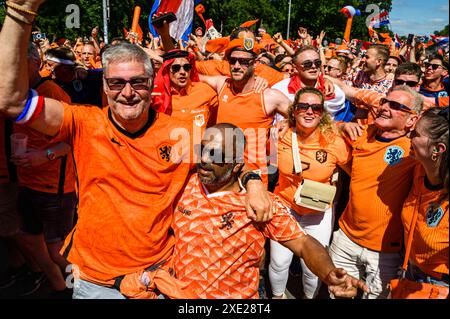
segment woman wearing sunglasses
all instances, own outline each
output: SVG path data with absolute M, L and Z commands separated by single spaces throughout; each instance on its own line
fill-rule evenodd
M 294 198 L 296 191 L 303 179 L 307 179 L 327 185 L 332 185 L 332 177 L 337 165 L 343 165 L 350 160 L 350 151 L 343 138 L 338 134 L 331 116 L 324 108 L 324 96 L 319 90 L 311 87 L 306 87 L 298 91 L 295 96 L 293 105 L 289 109 L 289 121 L 290 129 L 278 143 L 278 149 L 279 187 L 277 192 L 290 208 L 293 215 L 308 234 L 314 237 L 324 246 L 328 246 L 334 222 L 334 214 L 331 206 L 324 211 L 318 211 L 300 206 L 295 203 Z M 269 276 L 274 298 L 283 298 L 289 274 L 289 266 L 293 256 L 291 252 L 272 240 L 271 245 L 271 260 L 269 268 Z M 304 298 L 311 299 L 317 295 L 320 285 L 319 280 L 307 267 L 302 259 Z M 301 173 L 295 173 L 295 165 L 300 161 L 294 161 L 296 149 L 300 158 Z
M 449 162 L 449 108 L 442 109 L 436 108 L 429 109 L 423 113 L 410 135 L 412 147 L 412 155 L 418 162 L 414 174 L 413 186 L 403 206 L 402 217 L 405 244 L 406 248 L 412 228 L 413 233 L 406 275 L 406 279 L 438 285 L 444 292 L 439 298 L 448 297 L 449 275 L 449 174 L 448 166 Z

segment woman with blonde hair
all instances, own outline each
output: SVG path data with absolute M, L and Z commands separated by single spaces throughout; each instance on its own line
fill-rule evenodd
M 334 220 L 333 204 L 321 210 L 313 209 L 298 205 L 294 199 L 295 193 L 302 181 L 312 181 L 322 183 L 328 190 L 334 182 L 333 177 L 337 165 L 345 165 L 351 158 L 351 152 L 344 140 L 339 134 L 330 114 L 324 108 L 324 95 L 318 90 L 311 87 L 305 87 L 297 92 L 294 101 L 289 110 L 289 129 L 282 139 L 278 141 L 278 154 L 279 186 L 276 192 L 290 208 L 293 215 L 306 232 L 315 238 L 324 246 L 328 246 L 332 232 Z M 269 267 L 269 277 L 272 288 L 273 298 L 283 298 L 289 274 L 289 266 L 292 260 L 293 254 L 277 242 L 271 241 L 271 259 Z M 310 271 L 302 259 L 301 264 L 303 272 L 303 282 L 304 298 L 311 299 L 317 296 L 320 285 L 319 279 Z

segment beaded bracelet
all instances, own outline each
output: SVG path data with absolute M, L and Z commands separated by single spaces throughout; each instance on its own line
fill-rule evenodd
M 37 12 L 32 11 L 24 8 L 10 1 L 6 1 L 6 6 L 17 11 L 28 14 L 33 16 L 37 16 L 38 15 Z

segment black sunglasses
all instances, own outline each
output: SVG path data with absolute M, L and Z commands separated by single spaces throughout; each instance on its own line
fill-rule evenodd
M 249 66 L 252 62 L 255 59 L 251 58 L 246 58 L 230 57 L 229 60 L 230 65 L 235 65 L 237 61 L 238 63 L 239 61 L 239 65 L 244 66 Z
M 196 153 L 200 156 L 197 158 L 201 159 L 203 156 L 207 156 L 211 163 L 221 166 L 222 166 L 228 163 L 233 163 L 232 159 L 226 157 L 226 155 L 221 148 L 213 148 L 206 146 L 208 145 L 201 144 L 197 144 L 196 146 L 195 144 Z
M 396 79 L 395 82 L 396 87 L 398 85 L 403 85 L 405 84 L 410 87 L 415 87 L 417 86 L 419 82 L 417 81 L 407 81 L 399 79 Z
M 415 113 L 411 108 L 405 105 L 398 102 L 389 100 L 385 98 L 381 98 L 379 104 L 382 105 L 388 103 L 389 107 L 394 110 L 398 111 L 402 111 L 413 114 Z
M 107 84 L 110 90 L 117 91 L 122 91 L 128 82 L 134 90 L 149 90 L 150 86 L 149 87 L 149 82 L 150 78 L 146 77 L 142 77 L 144 78 L 136 78 L 129 80 L 127 80 L 119 78 L 105 78 Z
M 428 63 L 424 63 L 424 65 L 426 69 L 431 66 L 433 70 L 437 70 L 439 67 L 443 67 L 443 65 L 438 64 L 434 64 L 427 62 Z
M 182 67 L 185 72 L 189 72 L 192 68 L 192 65 L 190 64 L 186 64 L 182 65 L 178 64 L 173 64 L 172 63 L 171 68 L 172 73 L 176 73 L 180 71 Z
M 329 70 L 327 71 L 331 71 L 331 70 L 335 69 L 339 71 L 341 69 L 332 66 L 330 65 L 326 65 L 325 67 L 324 65 L 324 69 Z
M 310 69 L 314 66 L 313 65 L 318 68 L 320 68 L 322 64 L 322 61 L 319 59 L 315 59 L 317 60 L 308 60 L 301 63 L 302 67 L 306 70 Z
M 315 104 L 301 103 L 298 103 L 294 104 L 294 109 L 297 111 L 302 112 L 306 112 L 310 107 L 312 111 L 317 114 L 321 114 L 323 112 L 324 108 L 322 104 Z

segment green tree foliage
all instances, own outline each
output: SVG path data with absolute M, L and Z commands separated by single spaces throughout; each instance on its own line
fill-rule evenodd
M 327 32 L 326 39 L 333 42 L 336 37 L 342 38 L 346 23 L 346 17 L 339 10 L 350 4 L 361 11 L 361 16 L 355 16 L 353 20 L 352 33 L 352 38 L 368 39 L 366 20 L 371 13 L 365 11 L 368 4 L 374 3 L 374 0 L 292 0 L 290 30 L 291 39 L 297 37 L 297 30 L 299 26 L 307 27 L 311 35 L 316 36 L 323 30 Z M 204 17 L 213 19 L 215 27 L 225 35 L 229 34 L 235 27 L 246 21 L 260 18 L 262 25 L 272 34 L 279 31 L 286 37 L 288 8 L 288 0 L 203 0 L 202 3 L 206 10 Z M 73 39 L 77 36 L 89 36 L 92 28 L 96 25 L 102 26 L 102 0 L 47 0 L 41 8 L 35 26 L 48 34 L 53 34 L 57 37 L 64 37 Z M 110 0 L 111 14 L 109 26 L 111 36 L 122 36 L 124 27 L 129 29 L 135 5 L 140 5 L 142 9 L 140 24 L 144 31 L 148 29 L 147 18 L 154 1 L 144 0 Z M 81 11 L 81 29 L 72 29 L 66 28 L 66 9 L 69 4 L 78 4 Z M 392 0 L 376 2 L 382 10 L 391 10 Z M 194 27 L 203 26 L 203 22 L 195 15 Z M 382 29 L 379 31 L 386 32 Z
M 336 0 L 332 1 L 326 0 L 291 0 L 291 7 L 290 37 L 297 37 L 297 31 L 299 26 L 307 27 L 311 34 L 317 36 L 323 29 L 327 34 L 326 38 L 333 41 L 338 37 L 342 39 L 347 20 L 345 16 L 339 11 L 345 6 L 350 4 L 361 11 L 361 16 L 354 16 L 352 28 L 352 37 L 362 39 L 368 39 L 368 33 L 366 23 L 366 19 L 372 12 L 365 12 L 367 5 L 375 2 L 374 1 L 362 0 Z M 215 27 L 220 31 L 222 25 L 222 34 L 229 34 L 233 28 L 246 21 L 261 18 L 263 26 L 272 34 L 276 32 L 281 32 L 286 38 L 288 9 L 288 0 L 206 0 L 201 3 L 205 6 L 206 11 L 203 17 L 213 19 Z M 392 0 L 376 2 L 380 9 L 391 11 Z M 195 19 L 196 26 L 202 25 L 201 19 Z M 380 32 L 387 32 L 386 28 L 382 28 Z
M 440 36 L 449 36 L 449 25 L 446 25 L 443 30 L 439 31 L 435 31 L 434 34 Z

